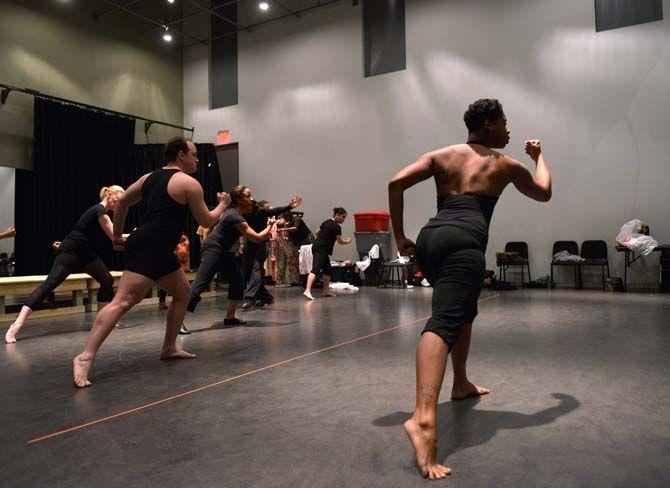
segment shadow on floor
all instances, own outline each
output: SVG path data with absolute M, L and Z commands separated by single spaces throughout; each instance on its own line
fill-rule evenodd
M 438 405 L 437 416 L 438 420 L 438 459 L 444 459 L 461 450 L 487 443 L 501 430 L 510 429 L 520 429 L 550 424 L 560 417 L 565 415 L 575 410 L 580 406 L 580 402 L 573 396 L 561 393 L 553 393 L 552 396 L 559 401 L 558 405 L 530 414 L 508 411 L 482 410 L 473 408 L 480 402 L 480 398 L 446 402 Z M 380 427 L 400 426 L 411 417 L 411 412 L 396 412 L 374 420 L 373 425 Z

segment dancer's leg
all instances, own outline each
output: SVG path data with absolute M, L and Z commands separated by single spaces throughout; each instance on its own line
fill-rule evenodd
M 98 312 L 87 342 L 85 350 L 74 359 L 73 376 L 75 387 L 86 387 L 91 385 L 88 375 L 97 352 L 102 344 L 121 317 L 144 298 L 153 285 L 153 281 L 145 276 L 136 273 L 125 271 L 122 275 L 117 293 L 111 303 Z

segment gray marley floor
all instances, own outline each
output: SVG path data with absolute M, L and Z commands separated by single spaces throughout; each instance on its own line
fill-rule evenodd
M 92 319 L 90 314 L 30 321 L 17 344 L 0 346 L 2 475 L 0 486 L 167 487 L 409 487 L 430 484 L 459 487 L 670 486 L 670 296 L 664 295 L 603 293 L 598 291 L 536 290 L 506 292 L 480 303 L 480 315 L 474 329 L 469 371 L 472 381 L 492 388 L 492 394 L 477 401 L 449 402 L 451 375 L 448 370 L 439 406 L 439 458 L 455 471 L 446 481 L 428 482 L 416 475 L 411 449 L 401 427 L 414 403 L 414 351 L 423 324 L 430 311 L 431 289 L 395 290 L 361 289 L 361 293 L 307 303 L 296 288 L 276 290 L 276 305 L 241 315 L 251 321 L 246 327 L 223 327 L 224 298 L 204 300 L 186 322 L 194 333 L 179 340 L 199 356 L 195 361 L 163 362 L 157 360 L 164 329 L 164 312 L 152 306 L 138 308 L 127 315 L 102 348 L 92 372 L 93 388 L 77 391 L 71 385 L 71 358 L 83 348 Z M 148 407 L 34 443 L 27 441 L 143 406 Z M 152 405 L 186 391 L 192 393 Z

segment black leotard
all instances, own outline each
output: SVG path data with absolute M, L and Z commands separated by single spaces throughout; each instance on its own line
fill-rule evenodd
M 174 253 L 176 247 L 182 234 L 187 213 L 187 207 L 175 201 L 169 194 L 167 189 L 170 178 L 180 170 L 177 169 L 159 169 L 152 172 L 142 185 L 142 193 L 143 199 L 146 203 L 145 217 L 140 227 L 131 234 L 126 243 L 125 269 L 146 276 L 154 281 L 181 268 L 180 264 Z
M 438 213 L 422 229 L 417 240 L 416 258 L 421 270 L 433 287 L 433 312 L 424 330 L 438 334 L 452 348 L 459 335 L 462 326 L 472 322 L 477 314 L 477 302 L 480 294 L 485 268 L 485 253 L 488 240 L 489 226 L 498 197 L 481 195 L 449 195 L 438 199 Z

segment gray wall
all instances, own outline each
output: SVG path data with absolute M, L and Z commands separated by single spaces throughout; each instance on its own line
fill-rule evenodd
M 670 243 L 670 227 L 666 213 L 670 203 L 670 142 L 666 121 L 670 108 L 668 85 L 670 81 L 669 23 L 658 22 L 595 34 L 593 2 L 578 0 L 512 0 L 504 2 L 489 0 L 407 1 L 407 71 L 363 79 L 360 10 L 345 1 L 303 17 L 274 24 L 239 37 L 239 105 L 209 112 L 207 96 L 207 50 L 195 46 L 184 52 L 184 123 L 196 126 L 198 140 L 212 142 L 218 129 L 231 129 L 232 139 L 240 142 L 240 181 L 252 187 L 257 196 L 282 204 L 292 193 L 304 194 L 307 223 L 314 227 L 330 215 L 330 208 L 340 204 L 352 212 L 387 208 L 386 184 L 392 174 L 427 150 L 466 140 L 462 115 L 468 104 L 479 97 L 497 97 L 503 102 L 513 134 L 507 153 L 533 166 L 523 153 L 523 139 L 540 137 L 554 175 L 554 197 L 547 205 L 529 201 L 510 188 L 504 194 L 493 218 L 487 266 L 494 267 L 494 253 L 510 240 L 528 240 L 534 276 L 547 274 L 553 240 L 605 239 L 611 245 L 621 224 L 635 216 L 648 221 L 657 239 Z M 409 236 L 414 236 L 435 210 L 434 183 L 426 182 L 407 192 L 405 216 Z M 635 282 L 652 282 L 658 279 L 657 256 L 637 268 Z M 622 275 L 621 260 L 610 247 L 614 275 Z M 353 248 L 338 248 L 337 257 L 352 258 Z M 344 225 L 345 234 L 353 232 L 353 218 Z
M 14 219 L 14 213 L 15 204 L 14 200 L 15 170 L 12 168 L 0 167 L 0 232 L 15 224 Z M 14 238 L 10 238 L 0 240 L 0 253 L 5 252 L 9 254 L 14 251 Z
M 176 50 L 160 45 L 155 38 L 132 34 L 128 28 L 124 28 L 122 16 L 116 15 L 96 23 L 78 4 L 61 5 L 57 2 L 31 1 L 2 1 L 0 19 L 0 82 L 16 86 L 31 88 L 49 94 L 119 111 L 179 124 L 183 117 L 181 55 Z M 0 165 L 25 168 L 31 168 L 30 151 L 33 126 L 32 108 L 33 98 L 27 95 L 12 93 L 7 104 L 0 108 Z M 136 143 L 161 142 L 175 134 L 176 130 L 153 126 L 147 139 L 143 132 L 143 124 L 137 123 Z

